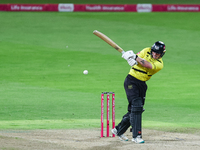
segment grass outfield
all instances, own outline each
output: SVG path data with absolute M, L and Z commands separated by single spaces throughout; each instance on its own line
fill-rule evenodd
M 187 132 L 193 130 L 200 130 L 200 115 L 199 90 L 200 86 L 199 77 L 200 72 L 199 67 L 199 57 L 200 53 L 199 49 L 200 31 L 199 23 L 200 13 L 89 13 L 85 13 L 29 12 L 0 12 L 0 18 L 3 18 L 0 25 L 0 89 L 1 93 L 0 100 L 0 129 L 49 129 L 82 128 L 100 128 L 100 95 L 102 91 L 114 91 L 116 94 L 116 124 L 120 121 L 122 115 L 126 113 L 127 103 L 126 96 L 123 87 L 123 82 L 130 68 L 126 61 L 121 58 L 121 54 L 91 33 L 96 29 L 106 34 L 125 50 L 133 49 L 135 53 L 146 47 L 150 46 L 157 40 L 161 40 L 165 42 L 167 51 L 164 57 L 164 69 L 154 76 L 147 83 L 149 88 L 147 94 L 145 107 L 146 111 L 143 115 L 143 127 L 155 129 Z M 88 76 L 82 73 L 86 68 L 89 72 Z

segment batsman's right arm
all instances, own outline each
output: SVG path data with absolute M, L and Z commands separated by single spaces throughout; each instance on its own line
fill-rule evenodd
M 153 69 L 152 68 L 152 64 L 144 59 L 139 57 L 139 55 L 135 60 L 144 67 L 147 68 Z

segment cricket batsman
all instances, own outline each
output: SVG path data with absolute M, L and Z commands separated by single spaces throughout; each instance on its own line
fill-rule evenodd
M 119 137 L 119 139 L 124 141 L 128 141 L 128 139 L 124 134 L 131 125 L 132 129 L 132 141 L 136 143 L 142 143 L 146 142 L 142 139 L 142 130 L 141 126 L 142 122 L 142 113 L 144 110 L 145 99 L 147 88 L 146 81 L 148 81 L 152 76 L 163 68 L 163 62 L 162 58 L 166 51 L 165 49 L 165 45 L 162 41 L 158 41 L 154 43 L 152 47 L 144 48 L 143 50 L 136 54 L 131 50 L 125 52 L 122 56 L 128 63 L 131 67 L 130 71 L 126 78 L 124 82 L 124 86 L 128 101 L 128 111 L 123 117 L 120 123 L 113 129 L 112 128 L 112 133 Z

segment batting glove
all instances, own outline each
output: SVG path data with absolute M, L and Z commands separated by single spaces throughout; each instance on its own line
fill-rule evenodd
M 131 50 L 127 51 L 122 55 L 122 59 L 123 58 L 128 61 L 129 58 L 131 58 L 135 59 L 136 58 L 136 54 L 133 54 L 135 53 Z
M 130 66 L 133 66 L 137 64 L 137 61 L 135 59 L 131 58 L 130 57 L 127 61 Z

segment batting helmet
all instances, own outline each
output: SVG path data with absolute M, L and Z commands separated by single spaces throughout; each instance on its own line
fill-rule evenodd
M 153 46 L 151 48 L 151 54 L 152 52 L 152 51 L 156 53 L 157 53 L 161 54 L 160 58 L 161 57 L 165 54 L 166 50 L 165 49 L 165 45 L 162 41 L 158 41 L 156 42 L 155 42 Z

